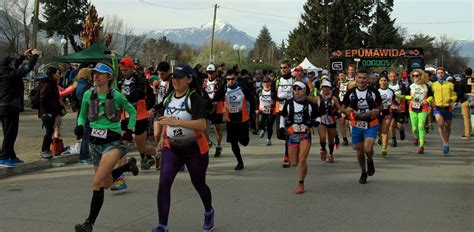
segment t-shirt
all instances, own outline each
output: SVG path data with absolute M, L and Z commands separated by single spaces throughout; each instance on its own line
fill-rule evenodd
M 205 108 L 202 97 L 198 94 L 194 92 L 187 98 L 188 102 L 188 106 L 191 112 L 186 111 L 185 95 L 178 97 L 174 95 L 169 98 L 171 98 L 164 111 L 164 117 L 173 117 L 182 120 L 197 120 L 205 117 Z M 170 138 L 177 139 L 186 139 L 195 138 L 195 131 L 188 128 L 167 125 L 166 135 Z

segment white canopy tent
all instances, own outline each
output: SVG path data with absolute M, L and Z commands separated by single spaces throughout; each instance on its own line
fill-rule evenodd
M 302 63 L 299 64 L 299 66 L 300 66 L 304 69 L 308 70 L 309 71 L 313 71 L 318 72 L 316 71 L 323 70 L 321 68 L 317 67 L 310 62 L 306 56 Z

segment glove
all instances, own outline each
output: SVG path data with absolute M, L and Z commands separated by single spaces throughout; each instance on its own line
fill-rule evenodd
M 122 139 L 122 140 L 129 141 L 129 142 L 133 140 L 133 131 L 129 129 L 123 134 Z
M 84 131 L 84 126 L 82 125 L 77 125 L 74 130 L 74 135 L 75 133 L 76 137 L 78 140 L 82 138 Z

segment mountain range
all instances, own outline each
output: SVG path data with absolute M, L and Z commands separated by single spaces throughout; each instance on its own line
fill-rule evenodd
M 190 45 L 199 46 L 199 47 L 208 42 L 211 41 L 212 29 L 213 24 L 211 22 L 198 27 L 191 27 L 179 29 L 175 29 L 153 30 L 148 33 L 148 37 L 156 39 L 160 37 L 165 36 L 173 42 L 180 43 L 185 43 Z M 220 20 L 216 20 L 215 31 L 215 39 L 219 39 L 224 40 L 228 42 L 232 45 L 234 44 L 245 45 L 249 51 L 254 46 L 255 38 L 242 31 L 235 28 L 235 27 L 228 23 Z

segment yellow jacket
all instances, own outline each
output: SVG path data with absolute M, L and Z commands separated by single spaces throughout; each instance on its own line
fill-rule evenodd
M 433 102 L 435 106 L 440 107 L 448 107 L 457 100 L 457 96 L 455 92 L 454 91 L 454 85 L 448 81 L 444 81 L 442 85 L 439 81 L 435 81 L 431 86 L 433 94 Z

